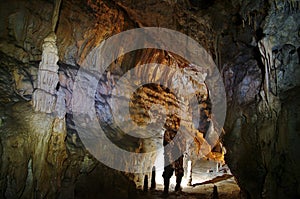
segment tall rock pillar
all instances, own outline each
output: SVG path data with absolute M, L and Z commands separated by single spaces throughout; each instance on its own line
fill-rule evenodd
M 47 113 L 52 113 L 55 108 L 57 88 L 59 78 L 58 77 L 58 67 L 57 63 L 59 59 L 58 54 L 56 43 L 56 36 L 54 32 L 52 32 L 44 39 L 43 48 L 42 59 L 39 66 L 38 79 L 37 89 L 33 92 L 33 101 L 32 99 L 34 110 L 37 111 Z

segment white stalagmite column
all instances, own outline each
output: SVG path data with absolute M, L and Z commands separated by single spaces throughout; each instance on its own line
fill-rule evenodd
M 56 100 L 56 95 L 57 91 L 56 88 L 59 80 L 58 75 L 58 67 L 57 63 L 59 59 L 58 54 L 56 43 L 56 36 L 54 32 L 51 32 L 44 40 L 43 46 L 42 61 L 40 62 L 38 76 L 38 81 L 37 88 L 33 94 L 33 106 L 35 111 L 43 112 L 47 113 L 51 113 L 54 111 Z
M 42 58 L 39 66 L 37 87 L 33 94 L 32 103 L 34 110 L 43 113 L 52 113 L 51 116 L 52 120 L 47 120 L 48 124 L 43 125 L 53 128 L 46 132 L 52 133 L 49 135 L 45 135 L 41 134 L 41 143 L 39 144 L 41 157 L 39 160 L 38 164 L 42 166 L 36 168 L 33 177 L 36 182 L 36 187 L 34 187 L 41 199 L 44 198 L 48 195 L 52 196 L 58 193 L 58 191 L 61 187 L 63 172 L 63 164 L 67 157 L 67 152 L 65 140 L 67 134 L 65 117 L 66 111 L 65 94 L 61 88 L 58 89 L 58 84 L 59 80 L 58 71 L 59 67 L 57 63 L 59 59 L 58 53 L 58 49 L 56 45 L 57 38 L 55 32 L 59 15 L 59 11 L 61 0 L 56 0 L 54 7 L 52 21 L 52 28 L 50 34 L 47 35 L 43 42 L 42 49 Z M 51 190 L 45 182 L 47 180 L 52 186 Z M 50 171 L 44 174 L 45 170 Z
M 57 63 L 59 59 L 56 43 L 57 38 L 55 32 L 57 26 L 59 15 L 60 8 L 62 0 L 55 0 L 53 11 L 52 20 L 52 25 L 50 34 L 48 34 L 44 40 L 42 47 L 43 52 L 42 53 L 42 59 L 39 66 L 38 79 L 37 89 L 34 91 L 32 101 L 35 112 L 36 111 L 47 113 L 52 113 L 55 109 L 57 110 L 56 104 L 57 98 L 57 92 L 56 88 L 59 82 L 58 71 L 59 65 L 58 67 Z M 59 118 L 63 118 L 61 114 L 65 111 L 59 111 L 60 115 Z M 61 108 L 62 102 L 61 104 L 62 99 L 57 100 L 60 102 L 59 107 Z M 63 97 L 62 95 L 58 95 L 58 97 Z

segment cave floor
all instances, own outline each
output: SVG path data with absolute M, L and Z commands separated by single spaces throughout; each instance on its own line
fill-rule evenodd
M 240 198 L 240 189 L 230 171 L 226 165 L 220 168 L 218 172 L 216 170 L 216 163 L 212 161 L 202 160 L 198 160 L 193 168 L 193 181 L 192 186 L 187 186 L 187 179 L 188 178 L 184 177 L 182 183 L 182 191 L 178 192 L 174 192 L 176 178 L 175 178 L 174 174 L 170 182 L 169 194 L 167 198 L 174 199 L 172 198 L 181 199 L 210 199 L 214 197 L 212 197 L 213 189 L 214 185 L 217 186 L 219 199 L 236 199 Z M 140 191 L 138 194 L 138 198 L 146 198 L 148 199 L 163 198 L 163 180 L 161 176 L 162 171 L 158 171 L 156 177 L 156 189 L 147 191 L 148 192 Z

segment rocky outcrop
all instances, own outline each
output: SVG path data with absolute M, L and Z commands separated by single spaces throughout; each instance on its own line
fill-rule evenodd
M 293 126 L 289 121 L 297 121 L 297 115 L 292 119 L 290 115 L 292 111 L 287 114 L 285 106 L 289 98 L 299 99 L 299 95 L 295 94 L 295 90 L 298 90 L 299 84 L 299 66 L 299 55 L 295 52 L 299 45 L 298 24 L 299 11 L 297 6 L 299 2 L 285 2 L 275 1 L 270 3 L 266 9 L 268 10 L 266 17 L 259 20 L 258 13 L 262 16 L 262 10 L 256 6 L 250 7 L 245 2 L 241 8 L 249 11 L 248 18 L 245 14 L 243 18 L 248 20 L 250 26 L 256 24 L 256 42 L 251 42 L 255 47 L 252 56 L 243 54 L 238 57 L 244 63 L 233 67 L 225 68 L 225 84 L 228 89 L 229 99 L 233 99 L 230 106 L 236 110 L 236 113 L 228 113 L 225 129 L 227 133 L 225 139 L 226 147 L 228 152 L 226 160 L 237 179 L 244 193 L 244 197 L 249 198 L 295 198 L 299 197 L 299 184 L 296 179 L 299 174 L 297 169 L 291 168 L 294 164 L 286 163 L 293 158 L 289 153 L 298 147 L 295 146 L 291 147 L 289 142 L 282 140 L 289 140 L 291 135 L 295 141 L 299 139 L 295 130 L 290 129 L 283 132 L 283 128 Z M 298 104 L 294 101 L 292 105 L 294 110 L 298 110 Z M 292 70 L 294 73 L 286 76 L 282 74 L 287 74 Z M 241 67 L 238 71 L 233 69 L 236 67 Z M 251 69 L 248 67 L 250 62 Z M 244 71 L 246 65 L 247 71 Z

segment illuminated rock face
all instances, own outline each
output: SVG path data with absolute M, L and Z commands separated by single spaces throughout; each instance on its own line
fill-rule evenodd
M 190 36 L 202 45 L 212 56 L 221 72 L 227 95 L 227 116 L 224 128 L 225 134 L 222 140 L 227 152 L 224 158 L 235 176 L 245 198 L 300 198 L 300 178 L 298 153 L 299 149 L 299 70 L 299 23 L 299 1 L 293 1 L 214 1 L 210 4 L 192 0 L 162 1 L 117 0 L 113 3 L 109 1 L 76 1 L 63 0 L 57 30 L 57 40 L 44 40 L 51 28 L 51 18 L 53 5 L 51 1 L 17 1 L 0 3 L 0 36 L 0 146 L 1 163 L 0 168 L 0 189 L 1 197 L 12 198 L 22 197 L 75 198 L 108 197 L 115 198 L 134 197 L 135 186 L 141 186 L 144 176 L 128 174 L 112 170 L 98 162 L 84 148 L 73 125 L 72 116 L 72 96 L 74 79 L 78 69 L 89 52 L 106 38 L 119 32 L 137 27 L 158 26 L 177 30 Z M 166 52 L 147 49 L 122 56 L 110 65 L 111 71 L 105 74 L 99 83 L 95 97 L 95 103 L 98 119 L 105 124 L 112 124 L 113 118 L 107 99 L 115 83 L 123 74 L 134 66 L 153 61 L 171 66 L 178 65 L 183 71 L 189 64 L 184 59 Z M 170 107 L 177 104 L 174 96 L 158 86 L 154 88 L 141 87 L 130 101 L 131 114 L 127 116 L 139 124 L 161 120 L 161 107 L 151 105 L 156 99 L 161 106 L 166 106 L 164 100 L 169 102 Z M 130 139 L 112 126 L 106 129 L 107 135 L 119 145 L 131 151 L 142 152 L 154 149 L 159 145 L 159 136 L 149 140 Z M 192 120 L 189 111 L 183 121 L 188 127 Z M 33 98 L 35 109 L 46 113 L 33 112 L 28 101 Z M 201 132 L 208 128 L 202 116 Z M 59 116 L 60 122 L 48 113 L 55 111 Z M 200 93 L 207 93 L 206 86 L 198 87 Z M 162 72 L 157 76 L 174 81 Z M 142 77 L 147 72 L 137 70 L 136 75 Z M 46 57 L 42 54 L 43 50 L 49 52 L 53 57 Z M 53 66 L 45 70 L 38 70 L 41 59 L 41 69 L 45 66 Z M 142 166 L 151 167 L 151 159 Z M 129 142 L 116 142 L 123 138 Z M 39 93 L 46 97 L 39 99 Z M 187 128 L 190 133 L 195 130 Z M 59 65 L 59 75 L 56 73 Z M 202 109 L 207 105 L 201 104 Z M 55 108 L 54 102 L 58 102 Z

